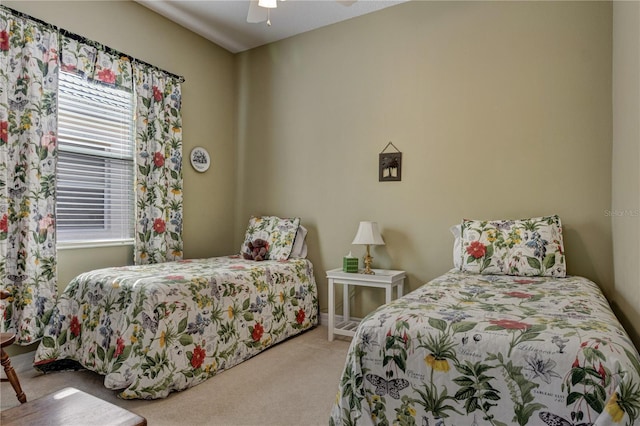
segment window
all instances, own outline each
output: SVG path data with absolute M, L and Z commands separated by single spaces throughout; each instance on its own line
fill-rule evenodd
M 58 243 L 115 242 L 125 242 L 133 238 L 134 216 L 134 102 L 132 93 L 90 82 L 70 73 L 60 72 L 58 93 L 58 150 L 56 218 Z

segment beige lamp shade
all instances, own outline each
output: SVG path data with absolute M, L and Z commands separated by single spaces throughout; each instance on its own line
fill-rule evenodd
M 277 8 L 277 0 L 259 0 L 258 3 L 259 6 L 265 8 Z
M 379 231 L 377 222 L 365 221 L 361 221 L 357 233 L 352 243 L 352 244 L 369 245 L 386 245 Z
M 366 221 L 361 221 L 357 233 L 352 243 L 353 244 L 366 245 L 366 254 L 364 257 L 365 270 L 361 273 L 368 274 L 376 274 L 371 268 L 372 258 L 370 255 L 370 245 L 384 245 L 385 243 L 380 233 L 376 222 Z

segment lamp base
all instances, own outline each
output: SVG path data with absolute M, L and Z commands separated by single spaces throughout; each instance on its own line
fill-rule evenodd
M 366 254 L 363 260 L 365 265 L 365 270 L 361 273 L 371 275 L 375 275 L 375 273 L 371 268 L 371 266 L 373 258 L 370 256 L 369 245 L 366 245 Z

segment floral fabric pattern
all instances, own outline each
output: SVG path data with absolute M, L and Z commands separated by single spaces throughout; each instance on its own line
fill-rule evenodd
M 474 273 L 497 275 L 542 276 L 566 277 L 566 269 L 561 222 L 558 215 L 519 220 L 484 221 L 474 220 L 463 220 L 461 230 L 461 238 L 462 260 L 461 270 Z
M 464 425 L 473 424 L 512 425 L 627 425 L 640 423 L 640 356 L 595 283 L 581 277 L 515 277 L 503 275 L 479 275 L 453 270 L 399 299 L 377 309 L 361 322 L 352 341 L 339 385 L 339 391 L 330 418 L 330 425 L 360 424 L 365 425 Z
M 136 197 L 135 264 L 157 263 L 182 259 L 183 253 L 182 227 L 183 197 L 181 96 L 181 85 L 179 80 L 157 70 L 136 63 L 134 67 L 135 91 L 137 101 L 136 140 Z
M 79 76 L 88 78 L 94 76 L 95 63 L 97 56 L 97 48 L 68 37 L 61 37 L 61 69 L 66 72 L 73 73 Z
M 106 388 L 121 390 L 120 397 L 150 399 L 166 397 L 170 392 L 189 388 L 253 356 L 266 348 L 318 324 L 318 303 L 312 265 L 307 259 L 255 262 L 243 260 L 237 256 L 217 258 L 190 260 L 104 269 L 81 274 L 70 283 L 61 296 L 35 357 L 35 366 L 45 371 L 53 369 L 64 359 L 75 360 L 88 369 L 104 375 Z
M 62 70 L 107 85 L 131 91 L 133 87 L 132 70 L 132 66 L 128 57 L 120 55 L 107 49 L 103 46 L 94 42 L 81 42 L 69 36 L 61 35 L 61 47 L 62 55 L 61 66 Z
M 1 329 L 16 331 L 18 344 L 30 344 L 40 337 L 51 313 L 57 293 L 56 282 L 55 231 L 55 174 L 57 158 L 57 129 L 58 35 L 56 31 L 32 20 L 15 16 L 0 7 L 0 107 L 0 285 L 12 295 L 0 307 Z
M 284 260 L 288 259 L 292 251 L 297 232 L 299 228 L 300 218 L 281 218 L 274 216 L 263 216 L 261 217 L 251 217 L 249 223 L 241 249 L 241 253 L 250 253 L 249 244 L 257 239 L 262 239 L 268 242 L 267 255 L 267 259 L 276 260 Z

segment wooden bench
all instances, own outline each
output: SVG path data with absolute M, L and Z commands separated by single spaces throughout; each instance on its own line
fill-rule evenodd
M 69 387 L 48 395 L 0 412 L 0 424 L 4 426 L 33 425 L 67 426 L 92 424 L 97 425 L 140 426 L 147 426 L 145 418 L 117 406 L 74 388 Z

